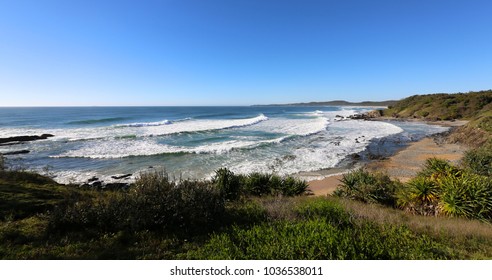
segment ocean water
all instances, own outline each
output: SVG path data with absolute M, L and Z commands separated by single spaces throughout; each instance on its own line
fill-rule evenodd
M 208 178 L 220 167 L 226 167 L 237 173 L 262 172 L 273 172 L 283 175 L 318 171 L 340 166 L 349 155 L 371 149 L 383 150 L 395 143 L 400 144 L 419 139 L 427 135 L 446 131 L 447 128 L 419 123 L 351 120 L 337 121 L 336 115 L 348 116 L 373 109 L 353 107 L 330 107 L 253 106 L 249 107 L 81 107 L 27 108 L 0 108 L 0 138 L 25 135 L 54 134 L 52 138 L 13 145 L 0 145 L 0 153 L 22 150 L 30 150 L 28 154 L 6 156 L 8 165 L 39 171 L 48 171 L 58 182 L 83 182 L 94 175 L 110 183 L 112 175 L 131 173 L 135 176 L 140 172 L 162 167 L 176 177 L 197 179 Z

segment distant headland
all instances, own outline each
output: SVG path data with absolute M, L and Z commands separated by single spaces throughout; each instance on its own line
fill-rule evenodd
M 335 100 L 333 101 L 312 102 L 298 103 L 277 104 L 257 105 L 251 105 L 254 106 L 377 106 L 386 107 L 391 106 L 397 103 L 399 101 L 398 100 L 376 101 L 348 102 L 350 101 L 340 100 Z

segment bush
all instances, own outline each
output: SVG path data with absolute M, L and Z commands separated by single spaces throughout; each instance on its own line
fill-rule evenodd
M 441 177 L 445 177 L 450 176 L 455 177 L 460 176 L 461 172 L 459 168 L 453 166 L 447 161 L 442 159 L 434 158 L 428 158 L 425 163 L 423 170 L 419 172 L 418 176 L 428 177 L 432 177 L 432 179 L 438 179 Z
M 5 158 L 0 152 L 0 172 L 5 171 L 7 169 L 6 166 Z
M 492 147 L 483 147 L 481 148 L 475 149 L 467 151 L 465 154 L 462 162 L 465 168 L 469 169 L 472 172 L 481 175 L 492 176 Z
M 457 178 L 449 177 L 444 178 L 441 183 L 441 190 L 440 199 L 438 207 L 441 214 L 448 216 L 471 218 L 486 221 L 491 221 L 492 217 L 492 182 L 490 178 L 468 173 L 464 173 L 463 176 Z
M 372 174 L 362 169 L 359 169 L 343 175 L 343 177 L 340 181 L 341 185 L 335 190 L 334 195 L 339 197 L 343 197 L 368 203 L 377 203 L 389 206 L 395 206 L 396 200 L 396 190 L 401 184 L 397 181 L 393 181 L 386 175 L 380 173 Z
M 245 179 L 244 185 L 245 191 L 249 194 L 256 196 L 270 195 L 273 194 L 272 187 L 275 187 L 275 185 L 270 183 L 271 176 L 273 176 L 269 174 L 256 172 L 248 175 Z M 276 183 L 276 178 L 271 181 Z
M 171 182 L 163 170 L 141 175 L 128 192 L 110 192 L 92 199 L 74 201 L 67 201 L 54 210 L 50 218 L 50 230 L 54 232 L 75 231 L 80 230 L 84 231 L 91 230 L 98 232 L 117 232 L 123 230 L 161 230 L 182 233 L 207 232 L 213 230 L 219 223 L 224 213 L 224 199 L 221 193 L 208 182 L 187 181 Z
M 255 225 L 249 228 L 233 227 L 230 231 L 216 234 L 203 246 L 196 250 L 188 252 L 188 258 L 197 259 L 303 259 L 313 260 L 318 259 L 445 259 L 454 258 L 447 248 L 424 234 L 413 232 L 404 226 L 381 225 L 362 219 L 352 222 L 350 213 L 346 212 L 338 202 L 325 199 L 315 199 L 307 202 L 297 209 L 298 213 L 302 215 L 303 219 L 292 221 L 279 220 L 272 222 Z
M 283 178 L 277 175 L 273 174 L 254 172 L 245 176 L 241 175 L 236 175 L 226 168 L 222 168 L 216 171 L 215 175 L 212 179 L 213 184 L 221 191 L 228 200 L 237 200 L 241 195 L 262 196 L 276 195 L 291 196 L 302 195 L 308 188 L 308 184 L 304 181 L 288 176 Z
M 225 197 L 226 199 L 231 200 L 235 200 L 239 198 L 243 191 L 241 184 L 241 177 L 236 175 L 231 171 L 225 168 L 222 168 L 215 171 L 215 175 L 212 179 L 212 181 L 218 189 Z
M 398 191 L 398 206 L 406 210 L 417 214 L 426 215 L 437 215 L 455 217 L 460 217 L 485 221 L 492 221 L 492 179 L 488 177 L 473 173 L 453 166 L 446 161 L 434 158 L 427 160 L 424 168 L 419 175 L 408 183 Z
M 397 191 L 397 204 L 399 207 L 411 212 L 422 215 L 431 216 L 436 215 L 436 210 L 439 197 L 439 189 L 433 180 L 426 177 L 421 176 L 413 179 L 407 183 L 406 187 L 402 188 Z

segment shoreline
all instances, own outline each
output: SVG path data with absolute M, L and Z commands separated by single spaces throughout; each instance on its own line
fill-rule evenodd
M 322 179 L 316 180 L 310 180 L 307 182 L 310 190 L 313 195 L 318 196 L 330 195 L 336 190 L 344 174 L 360 167 L 372 172 L 381 172 L 385 173 L 393 179 L 399 180 L 402 182 L 407 182 L 419 172 L 425 163 L 426 159 L 434 157 L 444 159 L 456 164 L 459 162 L 468 148 L 463 145 L 454 143 L 446 143 L 443 139 L 442 133 L 427 136 L 415 142 L 410 142 L 390 156 L 385 158 L 366 161 L 359 160 L 352 167 L 342 168 L 338 168 L 336 173 L 329 175 Z M 435 125 L 445 126 L 453 128 L 461 126 L 467 123 L 467 121 L 437 121 L 435 122 L 426 122 L 424 123 Z M 411 119 L 379 118 L 374 118 L 374 121 L 383 120 L 420 121 Z

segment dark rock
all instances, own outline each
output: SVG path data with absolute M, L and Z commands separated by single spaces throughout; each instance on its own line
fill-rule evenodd
M 355 153 L 351 154 L 350 156 L 353 160 L 357 160 L 361 159 L 361 156 L 359 154 Z
M 94 182 L 99 180 L 100 179 L 95 176 L 93 176 L 93 177 L 87 180 L 87 182 L 90 182 L 88 183 Z
M 111 178 L 116 179 L 126 179 L 131 176 L 133 175 L 131 174 L 124 174 L 126 175 L 116 176 L 111 176 Z
M 3 155 L 13 155 L 22 154 L 26 154 L 30 152 L 29 150 L 19 150 L 21 151 L 16 151 L 3 153 Z
M 101 187 L 103 186 L 102 181 L 95 181 L 91 183 L 90 186 L 93 187 Z
M 0 144 L 14 142 L 22 142 L 33 141 L 37 140 L 46 139 L 50 137 L 51 137 L 55 136 L 51 134 L 43 134 L 40 136 L 35 135 L 27 136 L 17 136 L 4 138 L 0 138 Z
M 387 158 L 380 154 L 369 153 L 368 155 L 368 159 L 373 160 L 383 160 Z

